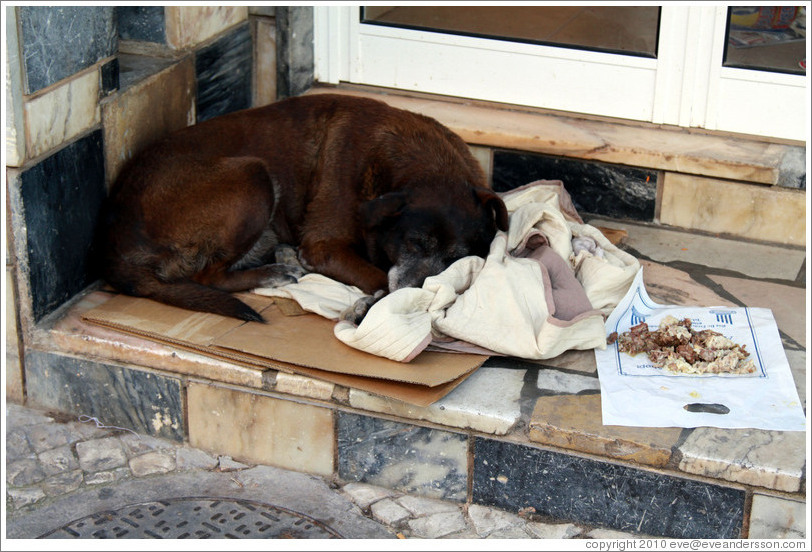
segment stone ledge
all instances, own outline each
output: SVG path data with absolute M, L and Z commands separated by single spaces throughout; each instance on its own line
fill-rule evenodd
M 781 144 L 744 136 L 711 134 L 630 122 L 614 122 L 549 113 L 516 106 L 505 106 L 426 95 L 413 95 L 365 87 L 350 86 L 328 87 L 312 88 L 307 94 L 334 93 L 376 98 L 396 107 L 418 112 L 435 118 L 457 133 L 470 144 L 621 164 L 630 166 L 771 185 L 778 185 L 795 188 L 800 187 L 805 174 L 805 148 L 801 145 Z

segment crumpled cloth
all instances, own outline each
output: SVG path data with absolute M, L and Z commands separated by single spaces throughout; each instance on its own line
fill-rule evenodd
M 334 336 L 351 347 L 405 363 L 428 347 L 536 359 L 552 358 L 570 349 L 606 348 L 604 319 L 625 295 L 640 266 L 638 260 L 616 247 L 596 228 L 582 223 L 561 181 L 538 181 L 502 194 L 510 216 L 509 231 L 496 233 L 486 260 L 475 256 L 460 259 L 438 275 L 427 278 L 421 288 L 404 288 L 388 294 L 372 306 L 359 326 L 340 320 L 334 328 Z M 253 290 L 259 294 L 292 298 L 306 310 L 333 319 L 364 294 L 357 288 L 339 283 L 317 274 L 307 274 L 297 283 L 281 287 Z

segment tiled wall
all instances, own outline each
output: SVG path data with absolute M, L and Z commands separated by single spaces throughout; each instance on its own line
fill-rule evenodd
M 9 230 L 6 259 L 6 300 L 19 311 L 19 328 L 10 324 L 6 337 L 9 351 L 5 376 L 8 397 L 22 402 L 24 391 L 18 336 L 26 344 L 35 325 L 96 279 L 91 260 L 94 229 L 104 196 L 123 163 L 148 143 L 171 131 L 224 113 L 272 101 L 276 98 L 274 9 L 237 7 L 128 7 L 92 6 L 70 7 L 24 6 L 5 8 L 7 19 L 7 77 L 6 175 Z

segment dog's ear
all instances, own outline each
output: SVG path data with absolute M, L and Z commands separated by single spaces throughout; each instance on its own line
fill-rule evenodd
M 367 229 L 379 226 L 386 221 L 400 215 L 407 204 L 407 194 L 403 192 L 391 192 L 365 202 L 360 207 L 360 214 L 362 226 Z
M 497 228 L 503 231 L 507 231 L 509 227 L 509 222 L 507 209 L 502 199 L 492 190 L 480 187 L 475 187 L 474 193 L 478 201 L 483 205 L 493 210 Z

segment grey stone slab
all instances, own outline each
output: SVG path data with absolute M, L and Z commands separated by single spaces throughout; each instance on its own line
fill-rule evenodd
M 252 41 L 249 24 L 245 24 L 209 45 L 197 51 L 195 61 L 197 80 L 197 114 L 199 122 L 234 111 L 251 107 L 252 57 Z
M 41 452 L 68 444 L 68 434 L 64 426 L 60 424 L 51 423 L 34 426 L 27 429 L 28 440 L 35 452 Z
M 39 460 L 43 470 L 48 475 L 53 475 L 78 468 L 78 462 L 70 446 L 65 446 L 45 451 L 39 454 Z
M 119 468 L 109 471 L 103 471 L 84 475 L 84 481 L 85 485 L 102 485 L 112 483 L 123 479 L 131 475 L 129 468 Z
M 382 487 L 360 483 L 349 483 L 342 488 L 343 492 L 347 494 L 351 500 L 361 508 L 366 508 L 375 502 L 395 495 L 396 493 L 390 489 Z
M 40 411 L 18 405 L 9 402 L 6 407 L 6 423 L 8 429 L 22 427 L 30 425 L 41 424 L 54 421 L 52 417 L 45 415 Z
M 649 535 L 683 538 L 740 538 L 743 523 L 745 495 L 744 491 L 657 472 L 640 470 L 626 466 L 524 446 L 520 444 L 477 438 L 474 445 L 473 502 L 512 511 L 533 507 L 537 514 L 563 520 Z
M 434 514 L 409 521 L 408 526 L 414 536 L 420 538 L 425 538 L 429 539 L 440 538 L 465 530 L 467 528 L 465 520 L 460 511 L 454 511 Z
M 754 494 L 750 520 L 749 539 L 805 539 L 807 534 L 806 521 L 806 506 L 805 502 L 790 500 L 778 497 L 759 494 Z
M 120 441 L 114 437 L 99 439 L 77 443 L 76 448 L 79 463 L 82 469 L 87 472 L 95 472 L 107 470 L 124 466 L 127 462 L 127 458 Z
M 26 86 L 26 93 L 31 94 L 58 81 L 93 65 L 98 61 L 114 54 L 118 47 L 118 40 L 114 10 L 112 6 L 50 7 L 40 6 L 23 6 L 18 8 L 18 16 Z
M 382 523 L 392 526 L 398 526 L 410 517 L 410 512 L 398 504 L 393 500 L 389 498 L 385 498 L 371 505 L 370 510 L 373 518 Z
M 54 475 L 42 481 L 40 486 L 47 496 L 60 496 L 74 491 L 80 487 L 83 481 L 83 473 L 79 468 L 74 470 Z
M 142 477 L 147 475 L 167 473 L 175 469 L 176 465 L 175 454 L 170 451 L 157 451 L 153 452 L 149 452 L 140 456 L 133 458 L 129 461 L 129 467 L 135 477 Z
M 592 225 L 627 230 L 629 235 L 624 241 L 624 246 L 632 249 L 654 261 L 664 263 L 678 261 L 733 271 L 756 278 L 772 278 L 791 281 L 795 281 L 805 260 L 805 253 L 803 249 L 775 246 L 679 231 L 663 227 L 643 225 L 597 218 L 587 218 L 587 222 Z
M 337 419 L 338 449 L 338 476 L 346 480 L 362 482 L 436 498 L 464 500 L 467 486 L 467 437 L 463 435 L 338 411 Z
M 597 378 L 574 374 L 571 374 L 548 369 L 540 369 L 538 373 L 537 382 L 537 387 L 542 390 L 549 391 L 559 394 L 575 394 L 583 391 L 600 389 L 600 384 Z
M 118 25 L 118 31 L 121 39 L 166 44 L 166 31 L 165 12 L 163 6 L 119 6 L 115 8 Z
M 32 505 L 44 498 L 46 496 L 43 490 L 38 487 L 30 487 L 26 488 L 8 488 L 6 492 L 11 507 L 17 509 Z
M 29 402 L 38 407 L 97 418 L 105 426 L 113 426 L 176 441 L 183 441 L 183 413 L 181 398 L 180 380 L 153 373 L 76 358 L 37 351 L 30 351 L 26 359 L 27 387 Z
M 526 522 L 517 515 L 509 513 L 504 511 L 475 504 L 471 504 L 468 509 L 468 516 L 478 536 L 482 537 L 486 537 L 496 532 L 503 531 L 518 526 L 523 526 Z M 527 534 L 522 531 L 523 538 L 527 538 Z
M 208 470 L 213 469 L 218 466 L 218 459 L 201 450 L 187 447 L 183 447 L 176 450 L 176 470 L 204 469 Z
M 10 486 L 21 487 L 30 486 L 43 480 L 46 476 L 42 468 L 37 460 L 33 458 L 26 458 L 7 463 L 6 468 L 6 481 Z
M 103 200 L 106 195 L 102 131 L 96 130 L 48 156 L 9 181 L 9 193 L 13 230 L 16 237 L 17 258 L 28 280 L 27 286 L 33 320 L 37 322 L 97 279 L 92 273 L 90 258 L 96 228 Z
M 14 460 L 26 457 L 33 457 L 33 451 L 28 441 L 24 431 L 20 429 L 12 430 L 8 429 L 6 436 L 6 460 Z
M 452 502 L 410 495 L 406 495 L 397 499 L 397 502 L 408 510 L 413 516 L 418 517 L 433 515 L 439 513 L 457 511 L 460 507 Z

